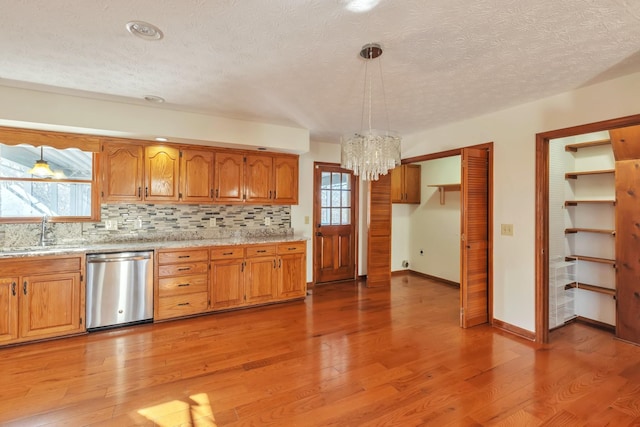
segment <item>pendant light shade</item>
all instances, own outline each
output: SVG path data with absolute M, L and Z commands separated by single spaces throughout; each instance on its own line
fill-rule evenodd
M 41 147 L 41 155 L 40 159 L 36 161 L 34 165 L 28 172 L 30 174 L 37 177 L 42 178 L 49 178 L 55 176 L 49 165 L 43 158 L 43 147 Z

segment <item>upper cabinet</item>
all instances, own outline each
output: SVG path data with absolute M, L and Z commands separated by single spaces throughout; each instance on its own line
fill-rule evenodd
M 143 185 L 144 149 L 143 145 L 138 145 L 126 143 L 103 143 L 102 152 L 102 177 L 101 182 L 102 186 L 101 193 L 103 202 L 132 202 L 141 201 L 143 196 L 142 189 Z
M 274 204 L 289 205 L 298 203 L 298 156 L 281 154 L 258 154 L 241 150 L 218 150 L 192 146 L 158 145 L 135 141 L 130 142 L 107 140 L 102 145 L 101 194 L 103 202 L 215 203 L 228 204 Z
M 420 204 L 421 199 L 421 191 L 420 187 L 421 183 L 421 165 L 407 164 L 402 165 L 398 166 L 391 171 L 391 191 L 392 203 Z
M 145 184 L 144 195 L 146 201 L 179 201 L 179 180 L 180 152 L 178 148 L 167 146 L 147 146 L 145 149 Z
M 214 180 L 214 154 L 212 151 L 192 149 L 188 148 L 181 151 L 180 168 L 180 190 L 181 200 L 186 202 L 203 203 L 211 203 L 214 199 L 214 190 L 213 186 Z

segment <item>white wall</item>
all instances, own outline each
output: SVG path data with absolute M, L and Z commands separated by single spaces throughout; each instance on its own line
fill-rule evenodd
M 492 141 L 494 142 L 494 200 L 493 204 L 494 226 L 494 246 L 493 250 L 494 268 L 494 317 L 503 321 L 530 331 L 535 329 L 535 139 L 537 133 L 636 114 L 640 113 L 640 72 L 623 77 L 471 119 L 457 122 L 419 133 L 405 136 L 403 143 L 403 157 L 410 157 Z M 500 236 L 500 223 L 514 224 L 514 236 Z

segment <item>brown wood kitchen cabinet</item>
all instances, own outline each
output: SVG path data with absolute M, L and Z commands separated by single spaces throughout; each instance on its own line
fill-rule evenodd
M 277 247 L 278 261 L 278 283 L 276 297 L 280 299 L 297 298 L 306 296 L 306 242 L 301 241 L 297 242 L 279 243 Z
M 208 292 L 209 250 L 205 247 L 195 249 L 167 250 L 160 250 L 157 255 L 156 288 L 154 294 L 154 320 L 161 320 L 203 313 L 208 310 L 209 300 Z
M 215 201 L 222 203 L 242 203 L 245 197 L 244 192 L 244 188 L 245 184 L 244 179 L 244 154 L 233 152 L 215 152 L 215 158 L 214 177 Z
M 244 304 L 245 269 L 244 246 L 224 246 L 211 248 L 211 272 L 209 293 L 210 297 L 210 308 L 214 310 L 226 309 L 240 306 Z
M 421 201 L 421 169 L 420 165 L 412 164 L 405 164 L 398 166 L 391 171 L 391 193 L 392 203 L 419 204 Z
M 179 151 L 178 147 L 154 145 L 146 146 L 140 143 L 115 141 L 103 141 L 102 150 L 102 169 L 101 190 L 102 200 L 106 202 L 132 202 L 149 201 L 174 202 L 179 200 L 179 168 L 180 164 Z
M 181 151 L 180 176 L 180 190 L 181 200 L 185 202 L 203 203 L 211 203 L 214 199 L 214 190 L 213 186 L 214 178 L 214 152 L 209 150 L 199 150 L 186 148 Z
M 36 257 L 0 260 L 0 270 L 4 276 L 0 278 L 0 345 L 61 336 L 84 332 L 84 292 L 82 284 L 84 260 L 84 256 L 65 256 L 63 257 Z
M 276 253 L 276 245 L 251 245 L 246 248 L 246 269 L 245 302 L 248 304 L 253 304 L 273 301 L 276 295 L 278 275 Z
M 298 158 L 289 156 L 277 155 L 257 155 L 251 154 L 246 156 L 246 202 L 251 203 L 274 204 L 298 204 Z

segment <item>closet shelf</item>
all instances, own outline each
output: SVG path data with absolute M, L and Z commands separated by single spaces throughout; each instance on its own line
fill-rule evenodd
M 606 288 L 601 286 L 593 285 L 578 282 L 574 282 L 569 284 L 565 285 L 565 290 L 574 288 L 581 289 L 612 296 L 615 298 L 616 296 L 616 289 Z
M 576 260 L 585 261 L 597 263 L 607 264 L 612 265 L 615 269 L 615 265 L 616 261 L 613 259 L 594 257 L 579 255 L 569 255 L 565 257 L 565 261 Z
M 603 229 L 583 228 L 569 228 L 565 229 L 565 234 L 572 234 L 582 232 L 595 233 L 604 234 L 608 234 L 612 236 L 615 236 L 615 230 L 607 229 Z
M 446 191 L 460 191 L 461 189 L 461 185 L 460 183 L 456 183 L 454 184 L 439 184 L 427 185 L 427 187 L 437 187 L 440 195 L 440 204 L 443 205 L 445 204 L 445 195 Z
M 609 204 L 613 206 L 615 206 L 616 202 L 615 200 L 568 200 L 570 201 L 565 201 L 565 206 L 576 206 L 579 204 Z
M 569 172 L 565 173 L 565 179 L 576 179 L 580 176 L 596 175 L 601 174 L 611 174 L 615 173 L 615 169 L 606 169 L 604 170 L 583 171 L 573 172 Z
M 579 149 L 597 146 L 608 145 L 612 144 L 610 139 L 601 139 L 603 140 L 598 140 L 580 143 L 573 144 L 569 144 L 565 146 L 565 151 L 570 152 L 577 152 Z

